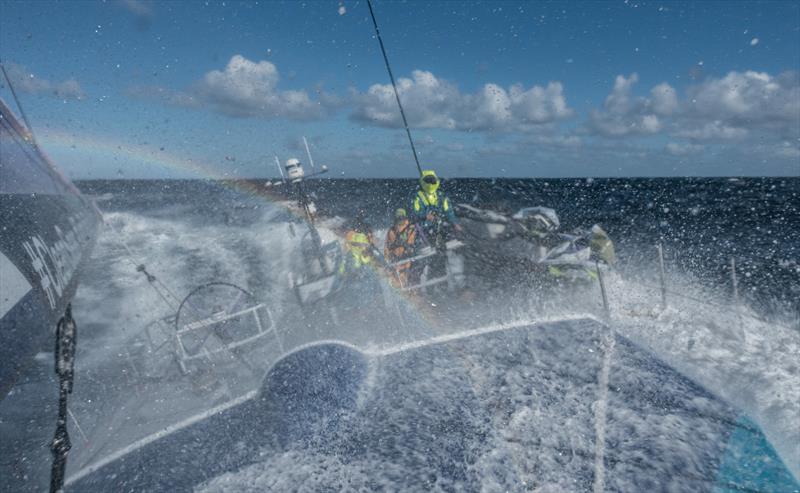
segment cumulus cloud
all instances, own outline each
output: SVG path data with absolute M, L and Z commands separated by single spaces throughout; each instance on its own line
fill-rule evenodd
M 666 83 L 662 83 L 652 88 L 651 93 L 652 108 L 654 112 L 663 115 L 672 115 L 678 108 L 678 99 L 676 90 Z
M 202 80 L 193 89 L 193 96 L 202 103 L 208 103 L 217 110 L 228 115 L 245 117 L 250 116 L 284 117 L 298 119 L 306 119 L 321 116 L 321 106 L 313 101 L 305 91 L 288 90 L 282 91 L 278 89 L 279 75 L 276 66 L 268 61 L 253 62 L 240 55 L 234 55 L 223 71 L 216 70 L 206 73 Z
M 639 77 L 634 73 L 627 77 L 621 75 L 617 76 L 612 89 L 601 108 L 591 112 L 587 126 L 592 134 L 608 137 L 625 137 L 663 133 L 695 143 L 703 141 L 743 141 L 760 136 L 768 140 L 800 138 L 800 75 L 796 72 L 788 72 L 777 76 L 755 71 L 738 72 L 734 71 L 720 78 L 709 78 L 702 82 L 689 86 L 682 99 L 673 87 L 666 83 L 661 83 L 652 88 L 646 96 L 634 96 L 634 89 Z M 665 148 L 672 154 L 681 155 L 700 149 L 689 144 L 672 143 Z
M 595 110 L 590 113 L 589 125 L 592 130 L 601 135 L 609 137 L 623 137 L 631 135 L 653 134 L 659 132 L 663 126 L 660 116 L 669 115 L 676 111 L 678 105 L 676 92 L 669 84 L 663 83 L 653 88 L 651 92 L 651 98 L 632 96 L 632 89 L 638 81 L 638 74 L 634 73 L 627 78 L 621 74 L 617 76 L 611 93 L 607 97 L 601 110 Z
M 159 99 L 169 104 L 190 107 L 205 107 L 229 116 L 242 117 L 283 118 L 302 120 L 312 119 L 321 117 L 332 107 L 338 104 L 338 99 L 319 90 L 317 99 L 313 99 L 305 90 L 282 90 L 278 87 L 280 78 L 277 67 L 269 61 L 252 61 L 240 55 L 234 55 L 223 70 L 213 70 L 207 73 L 187 90 L 178 92 L 156 87 L 134 87 L 129 90 L 129 94 L 136 97 L 153 98 Z
M 714 140 L 719 141 L 752 141 L 757 138 L 762 143 L 784 139 L 800 139 L 800 77 L 797 72 L 788 72 L 775 76 L 766 73 L 753 71 L 739 72 L 733 71 L 720 78 L 710 78 L 687 89 L 686 98 L 675 121 L 673 135 L 696 141 Z
M 24 66 L 13 63 L 6 63 L 5 66 L 8 75 L 16 90 L 27 93 L 49 95 L 62 99 L 81 100 L 85 98 L 85 94 L 76 79 L 70 78 L 60 82 L 54 82 L 36 76 Z
M 734 71 L 719 79 L 710 79 L 687 90 L 689 104 L 687 111 L 691 114 L 702 117 L 708 117 L 733 124 L 755 125 L 797 121 L 800 119 L 800 75 L 796 72 L 788 72 L 776 77 L 764 72 L 747 71 L 743 73 Z
M 429 71 L 414 70 L 411 78 L 400 78 L 397 82 L 397 88 L 411 126 L 422 128 L 439 128 L 459 130 L 493 130 L 498 131 L 527 130 L 570 117 L 574 113 L 567 105 L 562 85 L 558 82 L 551 82 L 546 87 L 536 86 L 527 89 L 519 84 L 507 88 L 491 83 L 485 84 L 477 93 L 463 94 L 455 84 L 437 77 Z M 373 84 L 364 94 L 353 90 L 350 95 L 354 106 L 351 118 L 386 127 L 399 127 L 402 123 L 391 84 Z

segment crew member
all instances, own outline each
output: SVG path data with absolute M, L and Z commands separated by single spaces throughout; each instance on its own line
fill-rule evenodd
M 445 193 L 440 190 L 440 181 L 433 170 L 423 170 L 419 182 L 420 187 L 412 201 L 412 207 L 416 223 L 420 225 L 424 242 L 432 246 L 439 254 L 426 261 L 429 267 L 429 275 L 435 277 L 446 275 L 447 269 L 447 259 L 446 254 L 448 237 L 452 231 L 461 232 L 461 229 L 449 200 Z
M 440 181 L 433 170 L 424 170 L 419 181 L 420 187 L 413 198 L 412 205 L 413 211 L 417 222 L 424 228 L 426 232 L 433 232 L 440 228 L 441 224 L 445 223 L 457 230 L 460 230 L 456 216 L 448 198 L 445 193 L 440 190 Z
M 377 243 L 373 231 L 372 227 L 367 219 L 367 211 L 363 208 L 359 208 L 354 219 L 353 218 L 351 229 L 348 234 L 351 235 L 356 232 L 363 233 L 367 236 L 370 244 L 376 249 L 378 249 Z
M 396 282 L 403 286 L 407 285 L 411 263 L 396 263 L 414 255 L 417 233 L 415 225 L 410 223 L 405 209 L 400 208 L 395 211 L 395 220 L 393 226 L 388 230 L 384 248 L 384 257 L 390 264 L 394 264 L 395 278 Z
M 365 275 L 369 272 L 375 261 L 373 253 L 373 247 L 366 234 L 356 231 L 351 231 L 346 234 L 345 256 L 344 260 L 340 263 L 339 274 L 351 277 L 361 277 Z

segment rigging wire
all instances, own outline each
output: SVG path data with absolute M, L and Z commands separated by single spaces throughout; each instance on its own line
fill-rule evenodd
M 52 169 L 53 165 L 43 152 L 39 145 L 30 122 L 18 96 L 13 83 L 7 72 L 4 64 L 0 60 L 0 68 L 12 95 L 26 128 L 24 129 L 26 133 L 20 135 L 25 142 L 31 146 L 38 155 L 34 160 L 44 160 L 47 165 Z M 50 178 L 53 182 L 55 189 L 61 189 L 55 177 L 50 173 Z M 29 155 L 26 148 L 22 151 Z
M 134 266 L 136 271 L 143 273 L 151 287 L 170 309 L 176 310 L 181 300 L 170 288 L 154 275 L 147 271 L 145 264 L 141 263 L 130 247 L 124 239 L 122 233 L 109 222 L 106 222 L 104 217 L 103 221 L 109 229 L 116 234 L 116 240 L 123 248 L 126 254 L 126 259 Z
M 19 99 L 13 84 L 7 72 L 4 64 L 0 61 L 0 69 L 2 72 L 13 97 L 29 133 L 32 144 L 38 149 L 38 145 L 32 127 L 25 111 Z
M 382 40 L 377 22 L 375 17 L 371 0 L 367 0 L 367 3 L 374 28 L 380 47 L 387 71 L 389 75 L 399 109 L 416 165 L 419 175 L 422 176 L 422 169 L 419 161 L 417 152 L 415 147 L 407 120 L 399 95 L 396 85 L 395 79 L 393 75 L 383 41 Z

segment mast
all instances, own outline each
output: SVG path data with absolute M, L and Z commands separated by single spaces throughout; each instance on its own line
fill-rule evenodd
M 278 158 L 276 154 L 274 157 L 275 158 L 275 162 L 281 177 L 282 182 L 286 184 L 286 180 Z
M 314 164 L 313 159 L 311 155 L 307 141 L 305 136 L 302 137 L 304 143 L 307 154 L 312 171 L 312 174 L 314 171 Z

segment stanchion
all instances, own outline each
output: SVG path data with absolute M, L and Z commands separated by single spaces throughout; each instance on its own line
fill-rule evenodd
M 610 312 L 608 300 L 607 293 L 602 272 L 599 266 L 599 262 L 595 260 L 596 269 L 601 292 L 604 310 L 605 318 L 607 323 L 610 319 Z
M 736 271 L 736 265 L 735 258 L 731 256 L 730 263 L 731 277 L 732 281 L 733 297 L 734 311 L 739 327 L 740 336 L 744 341 L 745 335 L 742 317 L 741 315 L 739 293 L 738 286 L 738 281 Z
M 737 313 L 738 313 L 739 300 L 738 287 L 738 282 L 736 272 L 736 267 L 735 258 L 731 256 L 730 262 L 730 266 L 732 282 L 734 303 Z
M 603 273 L 596 259 L 595 265 L 603 303 L 606 325 L 603 340 L 603 358 L 598 381 L 599 392 L 598 399 L 594 407 L 595 429 L 596 436 L 593 492 L 598 493 L 605 491 L 605 457 L 608 397 L 609 391 L 609 380 L 612 357 L 615 345 L 615 333 L 610 323 L 611 319 L 607 293 Z
M 662 310 L 667 309 L 667 292 L 664 261 L 663 248 L 660 242 L 657 246 L 659 261 L 660 276 L 661 296 L 661 306 Z

